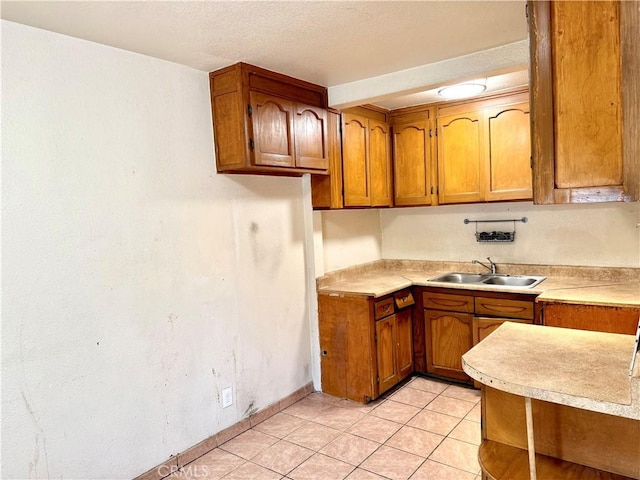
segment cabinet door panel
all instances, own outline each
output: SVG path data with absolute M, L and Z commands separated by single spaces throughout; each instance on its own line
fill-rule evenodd
M 396 316 L 397 354 L 398 376 L 398 382 L 413 373 L 413 346 L 412 323 L 412 314 L 411 309 L 403 309 Z
M 487 195 L 487 200 L 492 201 L 500 200 L 527 199 L 532 197 L 532 175 L 530 163 L 531 150 L 530 143 L 530 119 L 528 103 L 487 110 L 487 116 L 488 139 L 486 157 L 489 160 L 485 163 L 486 177 L 489 181 Z
M 217 120 L 214 124 L 216 155 L 216 163 L 218 170 L 243 164 L 248 150 L 244 129 L 242 126 L 244 125 L 243 117 L 244 113 L 241 102 L 239 102 L 237 93 L 234 91 L 230 93 L 218 95 L 213 103 L 213 118 Z
M 394 124 L 393 129 L 394 172 L 395 200 L 396 205 L 431 205 L 431 159 L 428 121 L 416 121 L 409 124 Z
M 342 130 L 343 138 L 343 172 L 344 206 L 366 206 L 370 205 L 370 188 L 368 182 L 369 161 L 368 156 L 368 126 L 367 119 L 362 117 L 350 114 L 343 114 L 343 126 Z
M 480 119 L 477 112 L 465 114 L 438 117 L 438 147 L 439 203 L 457 203 L 481 201 L 483 196 L 482 187 L 484 174 L 480 167 L 482 159 L 482 140 L 483 134 Z
M 376 333 L 377 339 L 376 343 L 377 353 L 377 362 L 379 389 L 378 393 L 380 394 L 390 388 L 398 382 L 398 374 L 396 366 L 395 348 L 396 340 L 396 316 L 394 315 L 384 319 L 376 321 Z
M 387 124 L 369 119 L 369 142 L 370 182 L 371 188 L 370 192 L 371 202 L 371 206 L 391 206 L 391 157 L 389 128 Z
M 472 347 L 472 315 L 468 314 L 430 310 L 425 310 L 425 317 L 427 337 L 427 369 L 429 373 L 465 380 L 469 379 L 462 369 L 462 355 Z
M 252 117 L 255 165 L 263 165 L 293 167 L 295 164 L 294 160 L 293 111 L 293 102 L 277 97 L 251 92 L 250 97 L 252 109 Z
M 319 108 L 298 104 L 296 105 L 295 126 L 295 144 L 296 166 L 305 168 L 328 169 L 327 111 Z
M 621 67 L 620 56 L 619 1 L 579 2 L 560 2 L 552 2 L 552 50 L 558 54 L 552 56 L 554 76 L 554 113 L 556 137 L 556 185 L 560 188 L 569 188 L 599 186 L 613 186 L 622 184 L 621 99 Z

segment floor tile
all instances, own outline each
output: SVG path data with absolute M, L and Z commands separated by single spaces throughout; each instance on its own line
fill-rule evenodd
M 283 476 L 252 462 L 246 462 L 246 463 L 223 477 L 223 480 L 280 480 Z M 196 477 L 194 480 L 204 480 L 206 479 Z
M 481 405 L 479 402 L 464 418 L 467 420 L 473 421 L 477 423 L 481 423 Z
M 320 392 L 314 392 L 309 395 L 306 398 L 310 400 L 315 400 L 320 401 L 334 405 L 338 405 L 342 403 L 343 399 L 341 398 L 330 395 Z
M 340 435 L 341 431 L 310 421 L 287 436 L 285 439 L 290 442 L 310 449 L 315 451 L 319 450 Z
M 481 442 L 481 429 L 480 424 L 467 420 L 463 419 L 452 431 L 449 435 L 449 438 L 452 438 L 474 444 L 479 446 Z
M 340 403 L 335 405 L 343 408 L 352 409 L 365 414 L 370 412 L 386 400 L 382 398 L 380 398 L 366 404 L 365 404 L 346 399 L 342 399 Z
M 360 467 L 393 480 L 405 480 L 409 478 L 420 465 L 424 462 L 425 458 L 386 446 L 382 446 L 362 463 Z
M 353 425 L 347 432 L 379 443 L 383 443 L 395 433 L 402 425 L 388 420 L 370 415 L 368 415 Z
M 295 430 L 307 422 L 307 421 L 299 417 L 280 412 L 266 420 L 255 426 L 254 429 L 263 433 L 282 439 Z
M 411 478 L 411 480 L 475 480 L 475 475 L 471 473 L 460 470 L 453 467 L 436 462 L 428 459 L 414 474 Z
M 447 388 L 450 384 L 442 381 L 424 378 L 425 377 L 416 377 L 407 385 L 412 388 L 425 391 L 434 393 L 439 394 Z
M 325 411 L 333 407 L 328 403 L 316 400 L 312 400 L 305 398 L 300 400 L 283 411 L 284 413 L 308 420 L 312 420 Z
M 455 385 L 451 385 L 441 393 L 441 395 L 475 403 L 480 401 L 480 391 L 475 389 L 462 387 Z
M 425 458 L 429 456 L 445 437 L 440 435 L 423 430 L 406 426 L 405 425 L 384 444 L 407 452 L 421 456 Z
M 188 477 L 195 479 L 200 478 L 205 478 L 208 480 L 216 480 L 221 478 L 228 473 L 244 464 L 245 460 L 233 454 L 217 448 L 181 468 Z
M 313 421 L 338 430 L 345 430 L 362 418 L 365 414 L 352 409 L 348 409 L 332 406 L 329 409 L 325 410 L 312 420 Z
M 274 437 L 253 429 L 251 429 L 243 433 L 221 445 L 219 448 L 223 450 L 248 460 L 252 458 L 270 446 L 276 443 L 278 439 Z
M 253 462 L 283 475 L 287 474 L 311 456 L 314 452 L 310 450 L 283 440 L 281 440 L 264 451 L 252 459 Z
M 387 480 L 386 478 L 369 471 L 360 468 L 356 468 L 345 480 Z
M 346 433 L 344 433 L 326 446 L 319 452 L 326 455 L 356 466 L 360 464 L 380 446 L 380 444 L 371 440 Z
M 419 408 L 423 408 L 438 395 L 435 393 L 420 390 L 406 386 L 391 396 L 390 400 L 410 405 Z
M 436 449 L 430 456 L 429 459 L 475 474 L 479 473 L 480 469 L 477 457 L 478 455 L 478 446 L 450 438 L 446 438 Z
M 315 454 L 292 471 L 288 476 L 294 480 L 342 480 L 354 470 L 354 466 L 330 457 L 320 454 Z
M 407 422 L 418 413 L 420 412 L 420 408 L 391 400 L 387 400 L 372 411 L 371 414 L 372 415 L 399 423 L 403 424 Z
M 445 436 L 448 435 L 451 431 L 462 419 L 456 417 L 427 410 L 423 410 L 408 422 L 407 425 L 425 430 L 434 433 Z
M 425 410 L 434 411 L 456 417 L 461 418 L 468 414 L 475 405 L 475 403 L 470 402 L 440 395 L 426 406 Z

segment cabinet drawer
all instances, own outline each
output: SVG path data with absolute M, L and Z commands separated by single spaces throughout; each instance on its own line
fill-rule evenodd
M 475 311 L 476 315 L 485 315 L 505 317 L 510 318 L 533 319 L 534 315 L 534 311 L 533 302 L 527 301 L 493 298 L 479 297 L 475 297 Z
M 394 313 L 394 297 L 390 297 L 380 301 L 376 301 L 374 304 L 374 315 L 376 320 L 385 317 Z
M 401 309 L 415 304 L 415 302 L 412 294 L 409 290 L 405 290 L 394 294 L 394 298 L 397 309 Z
M 423 302 L 424 308 L 467 313 L 474 313 L 474 300 L 473 296 L 424 292 L 423 295 Z

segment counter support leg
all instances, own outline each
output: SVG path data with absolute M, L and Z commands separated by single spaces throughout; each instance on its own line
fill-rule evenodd
M 533 421 L 531 401 L 531 397 L 525 397 L 525 406 L 526 424 L 527 434 L 528 450 L 529 462 L 530 480 L 537 480 L 535 458 L 535 449 L 534 438 Z

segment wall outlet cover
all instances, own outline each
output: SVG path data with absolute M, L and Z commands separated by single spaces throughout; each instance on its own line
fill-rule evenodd
M 222 408 L 226 408 L 232 405 L 233 401 L 232 389 L 233 388 L 229 387 L 222 390 Z

